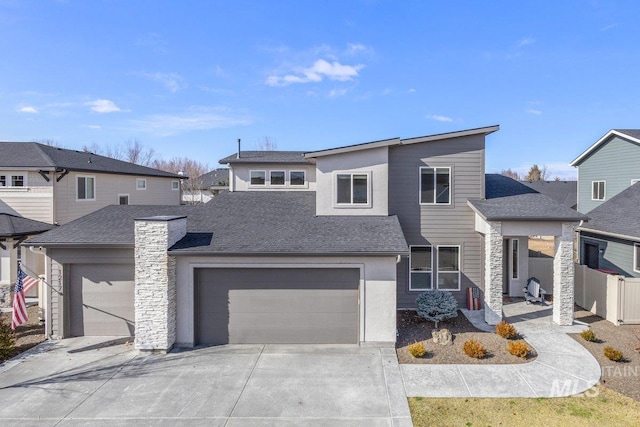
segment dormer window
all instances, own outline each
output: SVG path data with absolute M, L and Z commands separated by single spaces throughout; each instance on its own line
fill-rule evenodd
M 336 205 L 367 205 L 369 202 L 368 192 L 369 194 L 369 175 L 365 173 L 340 173 L 336 175 Z
M 270 171 L 270 185 L 275 186 L 284 186 L 285 184 L 285 171 Z
M 266 182 L 266 172 L 264 171 L 250 171 L 250 184 L 256 186 L 264 186 Z

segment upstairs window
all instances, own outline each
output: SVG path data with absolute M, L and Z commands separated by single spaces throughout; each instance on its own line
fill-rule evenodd
M 634 271 L 636 272 L 640 272 L 640 243 L 635 243 L 634 246 Z
M 304 186 L 306 183 L 305 171 L 291 171 L 290 174 L 290 185 L 293 186 Z
M 0 175 L 0 187 L 6 187 L 7 179 L 6 175 Z
M 447 167 L 439 167 L 435 168 L 429 167 L 420 167 L 420 204 L 451 204 L 451 168 Z
M 285 171 L 270 171 L 270 185 L 283 186 L 285 185 Z
M 122 194 L 118 196 L 119 201 L 119 205 L 128 205 L 129 203 L 129 195 L 127 194 Z
M 265 171 L 250 171 L 250 184 L 253 185 L 257 185 L 264 186 L 266 181 L 266 175 Z
M 179 185 L 179 181 L 173 181 L 172 180 L 171 185 L 172 190 L 176 191 L 179 190 L 180 186 Z
M 409 286 L 410 290 L 421 291 L 432 289 L 432 246 L 412 246 L 410 256 L 410 279 Z
M 26 187 L 26 175 L 0 175 L 0 187 Z
M 95 200 L 95 177 L 79 176 L 77 178 L 77 200 Z
M 146 190 L 147 186 L 147 184 L 146 179 L 136 179 L 136 189 L 139 190 Z
M 605 181 L 592 181 L 592 200 L 604 200 L 605 198 Z
M 340 205 L 364 205 L 368 204 L 368 174 L 358 173 L 341 173 L 337 175 L 337 184 L 336 182 L 337 194 L 336 203 Z
M 15 175 L 11 176 L 11 186 L 14 187 L 24 187 L 25 181 L 25 179 L 23 175 Z
M 438 246 L 437 250 L 438 252 L 438 283 L 438 289 L 443 290 L 460 290 L 460 246 Z

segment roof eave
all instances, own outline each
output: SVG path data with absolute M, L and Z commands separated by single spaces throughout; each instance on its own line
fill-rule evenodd
M 585 227 L 579 227 L 575 230 L 582 231 L 612 237 L 627 240 L 633 241 L 640 242 L 640 236 L 635 236 L 627 235 L 599 230 L 589 228 Z
M 392 145 L 399 145 L 401 142 L 400 138 L 392 138 L 383 140 L 370 142 L 335 148 L 324 150 L 305 153 L 304 156 L 306 158 L 313 158 L 358 151 L 378 148 L 391 146 Z
M 94 243 L 70 243 L 36 242 L 32 242 L 27 240 L 20 245 L 22 246 L 29 247 L 30 246 L 48 248 L 70 248 L 74 247 L 87 248 L 129 248 L 134 249 L 134 243 Z
M 404 145 L 448 139 L 468 136 L 481 134 L 488 135 L 497 131 L 501 128 L 498 125 L 484 127 L 452 132 L 419 137 L 410 138 L 401 140 L 401 144 Z
M 410 250 L 406 250 L 371 252 L 224 252 L 214 251 L 182 250 L 169 250 L 168 253 L 173 256 L 250 256 L 293 256 L 291 255 L 300 256 L 364 256 L 395 257 L 399 255 L 408 255 Z
M 612 129 L 603 136 L 575 159 L 570 163 L 570 166 L 576 167 L 580 165 L 586 158 L 590 156 L 593 151 L 594 151 L 607 140 L 612 136 L 618 136 L 622 138 L 627 139 L 640 144 L 640 139 L 636 138 L 624 133 L 618 131 L 614 129 Z

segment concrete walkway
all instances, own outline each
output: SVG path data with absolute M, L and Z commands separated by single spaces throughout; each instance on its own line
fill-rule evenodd
M 529 363 L 513 365 L 400 365 L 407 396 L 412 397 L 560 397 L 578 394 L 586 391 L 598 383 L 601 375 L 601 368 L 593 356 L 580 344 L 565 334 L 578 333 L 588 327 L 577 323 L 572 326 L 557 326 L 551 322 L 552 306 L 535 304 L 527 305 L 523 302 L 504 304 L 505 320 L 514 325 L 523 337 L 538 353 L 537 359 Z M 480 329 L 492 332 L 496 330 L 485 323 L 483 310 L 470 312 L 463 310 L 471 322 Z

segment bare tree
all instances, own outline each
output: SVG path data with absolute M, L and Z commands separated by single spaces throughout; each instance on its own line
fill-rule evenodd
M 102 146 L 95 143 L 83 146 L 83 151 L 90 152 L 119 160 L 121 160 L 140 165 L 147 166 L 151 166 L 156 159 L 155 152 L 152 148 L 146 148 L 137 138 L 131 138 L 124 143 L 124 145 L 118 144 L 109 144 Z
M 158 169 L 186 176 L 189 178 L 181 180 L 181 186 L 183 194 L 190 196 L 186 198 L 188 204 L 195 204 L 199 203 L 196 196 L 200 192 L 209 190 L 201 177 L 209 170 L 208 165 L 188 158 L 175 157 L 169 160 L 156 159 L 151 166 Z
M 42 138 L 44 139 L 39 139 L 34 142 L 57 148 L 63 148 L 61 144 L 56 140 L 51 138 Z
M 269 137 L 265 136 L 263 140 L 260 141 L 256 144 L 259 151 L 276 151 L 277 149 L 277 143 L 276 143 Z
M 503 169 L 500 174 L 511 178 L 517 180 L 521 180 L 521 178 L 518 172 L 514 171 L 509 168 L 510 169 Z
M 548 174 L 546 166 L 544 164 L 541 170 L 538 165 L 534 164 L 530 169 L 528 173 L 525 177 L 524 179 L 528 181 L 542 181 L 546 180 Z

